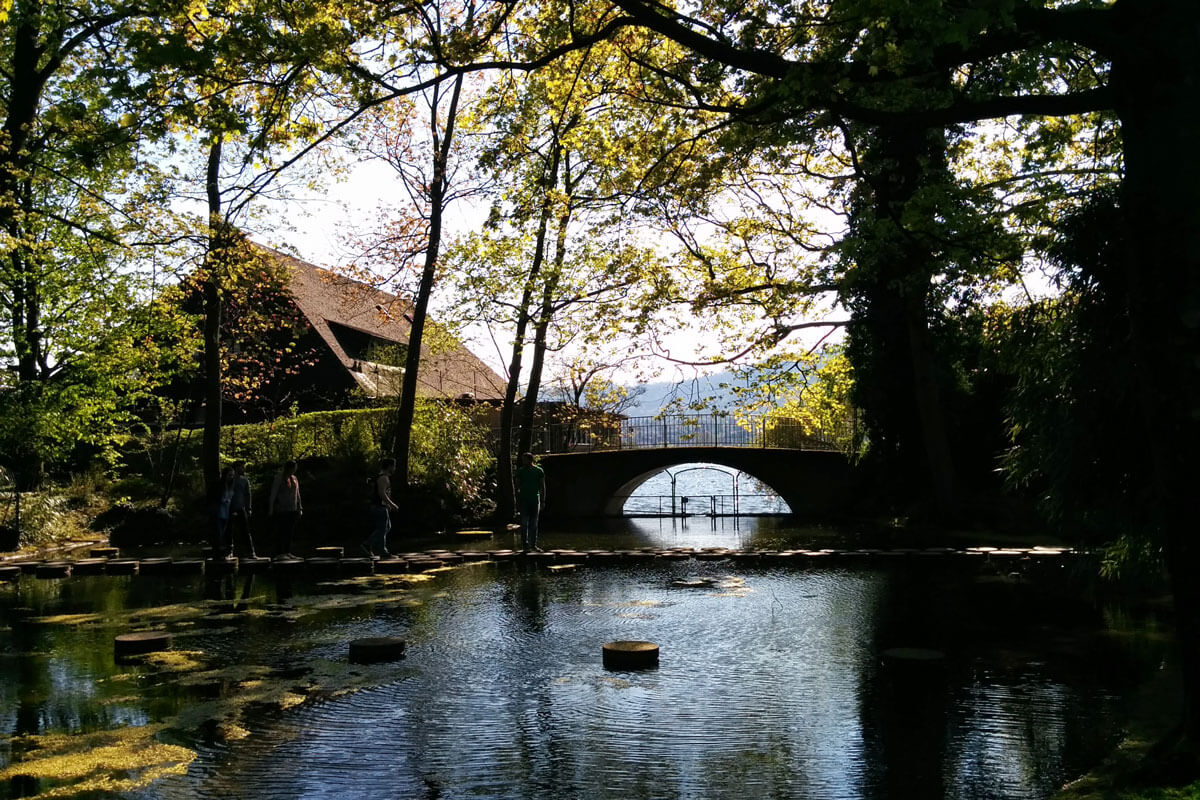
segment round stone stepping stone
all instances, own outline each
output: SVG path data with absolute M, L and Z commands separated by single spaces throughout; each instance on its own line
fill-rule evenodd
M 456 535 L 463 538 L 472 539 L 492 538 L 493 532 L 488 530 L 459 530 Z
M 89 555 L 93 558 L 115 558 L 119 557 L 119 548 L 108 546 L 101 546 L 99 547 L 94 547 L 89 550 Z
M 564 564 L 555 564 L 548 567 L 549 571 L 558 573 L 575 571 L 579 565 L 572 563 L 568 563 Z
M 20 566 L 10 565 L 0 565 L 0 581 L 10 581 L 18 579 L 22 572 Z
M 403 658 L 406 653 L 406 643 L 404 639 L 393 637 L 371 637 L 352 640 L 349 645 L 349 660 L 356 663 L 371 663 L 391 661 Z
M 21 572 L 22 574 L 33 575 L 35 574 L 38 567 L 45 562 L 33 560 L 12 562 L 12 565 L 17 567 Z
M 250 557 L 241 559 L 239 565 L 239 571 L 248 574 L 256 574 L 265 572 L 271 568 L 271 559 L 264 557 Z
M 691 578 L 689 579 L 680 579 L 672 582 L 671 586 L 675 588 L 712 588 L 717 582 L 711 578 Z
M 278 558 L 272 560 L 271 567 L 271 572 L 289 573 L 297 571 L 307 565 L 304 559 L 296 558 Z
M 322 546 L 314 548 L 313 553 L 315 558 L 341 559 L 344 555 L 344 548 L 339 546 Z
M 637 669 L 657 666 L 659 662 L 659 646 L 653 642 L 620 640 L 604 644 L 602 649 L 603 666 L 609 669 Z
M 141 631 L 118 635 L 114 641 L 114 648 L 115 654 L 118 658 L 128 656 L 137 655 L 169 649 L 171 642 L 171 637 L 168 632 L 159 630 L 153 631 Z
M 429 558 L 424 559 L 415 559 L 408 562 L 412 571 L 417 572 L 427 571 L 440 568 L 444 566 L 441 560 Z
M 346 575 L 357 576 L 370 575 L 374 573 L 376 561 L 373 559 L 364 557 L 362 558 L 343 558 L 338 563 L 338 571 Z
M 231 574 L 237 571 L 239 564 L 239 559 L 235 557 L 219 557 L 217 558 L 205 559 L 205 571 L 210 574 Z
M 1037 559 L 1057 559 L 1067 555 L 1067 551 L 1059 549 L 1041 549 L 1035 548 L 1026 554 Z
M 474 551 L 459 551 L 458 555 L 462 557 L 464 561 L 468 562 L 487 561 L 490 557 L 486 552 Z
M 139 570 L 140 574 L 163 574 L 172 571 L 173 559 L 172 558 L 154 558 L 142 559 L 139 563 Z
M 406 559 L 393 558 L 391 559 L 382 559 L 374 563 L 374 570 L 376 574 L 401 574 L 409 571 L 409 563 Z
M 45 579 L 70 577 L 71 571 L 71 566 L 70 562 L 54 561 L 40 563 L 36 568 L 34 573 L 36 577 Z
M 180 559 L 172 562 L 171 567 L 172 574 L 203 574 L 205 564 L 203 560 L 197 559 Z
M 132 559 L 111 559 L 107 561 L 105 568 L 105 573 L 112 575 L 135 575 L 139 573 L 140 569 L 140 564 L 138 560 Z

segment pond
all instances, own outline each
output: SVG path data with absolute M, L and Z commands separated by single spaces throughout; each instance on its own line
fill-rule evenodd
M 1158 621 L 1080 599 L 1064 579 L 1072 566 L 1060 561 L 1037 569 L 987 560 L 898 556 L 799 568 L 729 559 L 590 563 L 561 572 L 521 559 L 470 563 L 433 573 L 326 580 L 272 576 L 33 578 L 0 585 L 0 797 L 69 796 L 185 797 L 674 798 L 1042 798 L 1099 761 L 1119 739 L 1130 699 L 1168 655 L 1168 638 Z M 657 521 L 597 540 L 681 546 L 678 539 L 723 539 L 726 546 L 787 537 L 778 527 L 661 524 Z M 648 640 L 660 645 L 660 663 L 653 670 L 611 671 L 602 666 L 601 645 L 612 640 Z M 114 660 L 113 638 L 147 626 L 172 631 L 172 651 L 127 663 Z M 405 638 L 406 659 L 366 666 L 348 662 L 348 641 L 373 635 Z M 930 661 L 894 656 L 936 654 Z

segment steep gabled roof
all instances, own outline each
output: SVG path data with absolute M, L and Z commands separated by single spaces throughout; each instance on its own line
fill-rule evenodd
M 362 389 L 370 396 L 393 396 L 399 393 L 404 369 L 367 360 L 363 352 L 352 352 L 352 341 L 369 341 L 407 346 L 411 330 L 412 303 L 360 281 L 319 267 L 275 250 L 259 245 L 261 249 L 291 271 L 290 289 L 296 306 L 305 316 L 315 331 Z M 454 398 L 468 393 L 479 399 L 496 399 L 504 396 L 505 381 L 458 341 L 434 352 L 425 339 L 422 346 L 421 368 L 418 377 L 418 396 Z

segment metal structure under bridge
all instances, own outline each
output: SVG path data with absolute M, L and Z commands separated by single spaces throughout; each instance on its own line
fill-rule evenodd
M 755 478 L 775 492 L 798 517 L 819 517 L 842 509 L 849 498 L 849 461 L 832 436 L 813 435 L 797 421 L 762 418 L 743 420 L 721 414 L 629 418 L 602 424 L 545 426 L 535 431 L 534 445 L 547 476 L 547 498 L 544 513 L 549 518 L 623 516 L 624 502 L 648 477 L 678 464 L 707 463 L 723 466 Z
M 711 414 L 646 416 L 607 420 L 590 420 L 541 426 L 534 429 L 534 452 L 551 454 L 658 448 L 729 447 L 768 448 L 837 452 L 843 450 L 838 441 L 846 439 L 833 433 L 813 432 L 800 420 L 763 416 L 739 417 L 720 412 Z

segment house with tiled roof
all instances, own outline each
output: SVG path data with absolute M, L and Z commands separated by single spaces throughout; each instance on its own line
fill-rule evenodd
M 295 383 L 310 390 L 297 395 L 335 399 L 359 392 L 369 398 L 392 398 L 400 393 L 412 321 L 412 306 L 409 301 L 354 279 L 260 245 L 259 249 L 291 273 L 288 285 L 293 303 L 310 326 L 309 345 L 319 354 L 311 366 L 295 378 Z M 442 399 L 500 400 L 505 392 L 505 380 L 457 340 L 440 333 L 437 323 L 429 322 L 423 337 L 421 365 L 416 388 L 419 397 Z

